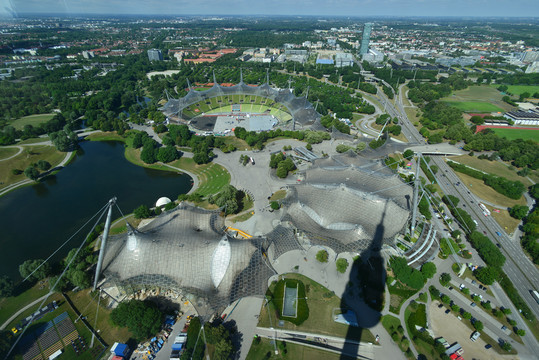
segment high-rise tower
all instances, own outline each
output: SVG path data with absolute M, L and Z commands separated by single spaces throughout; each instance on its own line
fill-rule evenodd
M 371 23 L 365 23 L 363 33 L 360 50 L 360 54 L 363 55 L 368 53 L 369 49 L 369 45 L 371 32 L 373 24 Z

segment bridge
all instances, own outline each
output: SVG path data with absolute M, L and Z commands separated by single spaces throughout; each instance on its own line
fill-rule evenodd
M 411 146 L 407 149 L 414 151 L 416 153 L 421 153 L 424 155 L 462 155 L 467 153 L 467 152 L 455 146 L 451 145 L 447 143 L 441 143 L 439 144 L 423 145 L 419 145 Z

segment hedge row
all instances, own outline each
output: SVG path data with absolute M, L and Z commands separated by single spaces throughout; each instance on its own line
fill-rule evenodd
M 518 181 L 511 181 L 506 178 L 483 173 L 468 167 L 462 164 L 456 163 L 448 160 L 448 165 L 454 170 L 484 181 L 485 185 L 489 186 L 499 193 L 512 199 L 520 199 L 522 195 L 526 190 L 526 188 L 522 182 Z

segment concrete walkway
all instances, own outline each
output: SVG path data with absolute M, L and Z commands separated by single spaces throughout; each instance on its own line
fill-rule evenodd
M 18 316 L 23 312 L 26 310 L 42 301 L 51 295 L 53 293 L 49 293 L 35 300 L 29 304 L 20 309 L 15 313 L 7 320 L 0 326 L 0 330 L 4 330 L 6 327 L 8 325 Z

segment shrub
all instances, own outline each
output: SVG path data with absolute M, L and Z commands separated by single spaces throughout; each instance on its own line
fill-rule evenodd
M 329 253 L 325 250 L 321 250 L 317 252 L 316 257 L 316 258 L 319 262 L 324 263 L 328 262 Z
M 337 271 L 341 273 L 344 273 L 347 269 L 349 264 L 347 260 L 343 258 L 339 258 L 336 262 Z
M 450 274 L 446 273 L 442 273 L 440 277 L 440 284 L 443 286 L 448 286 L 451 280 L 451 278 Z

